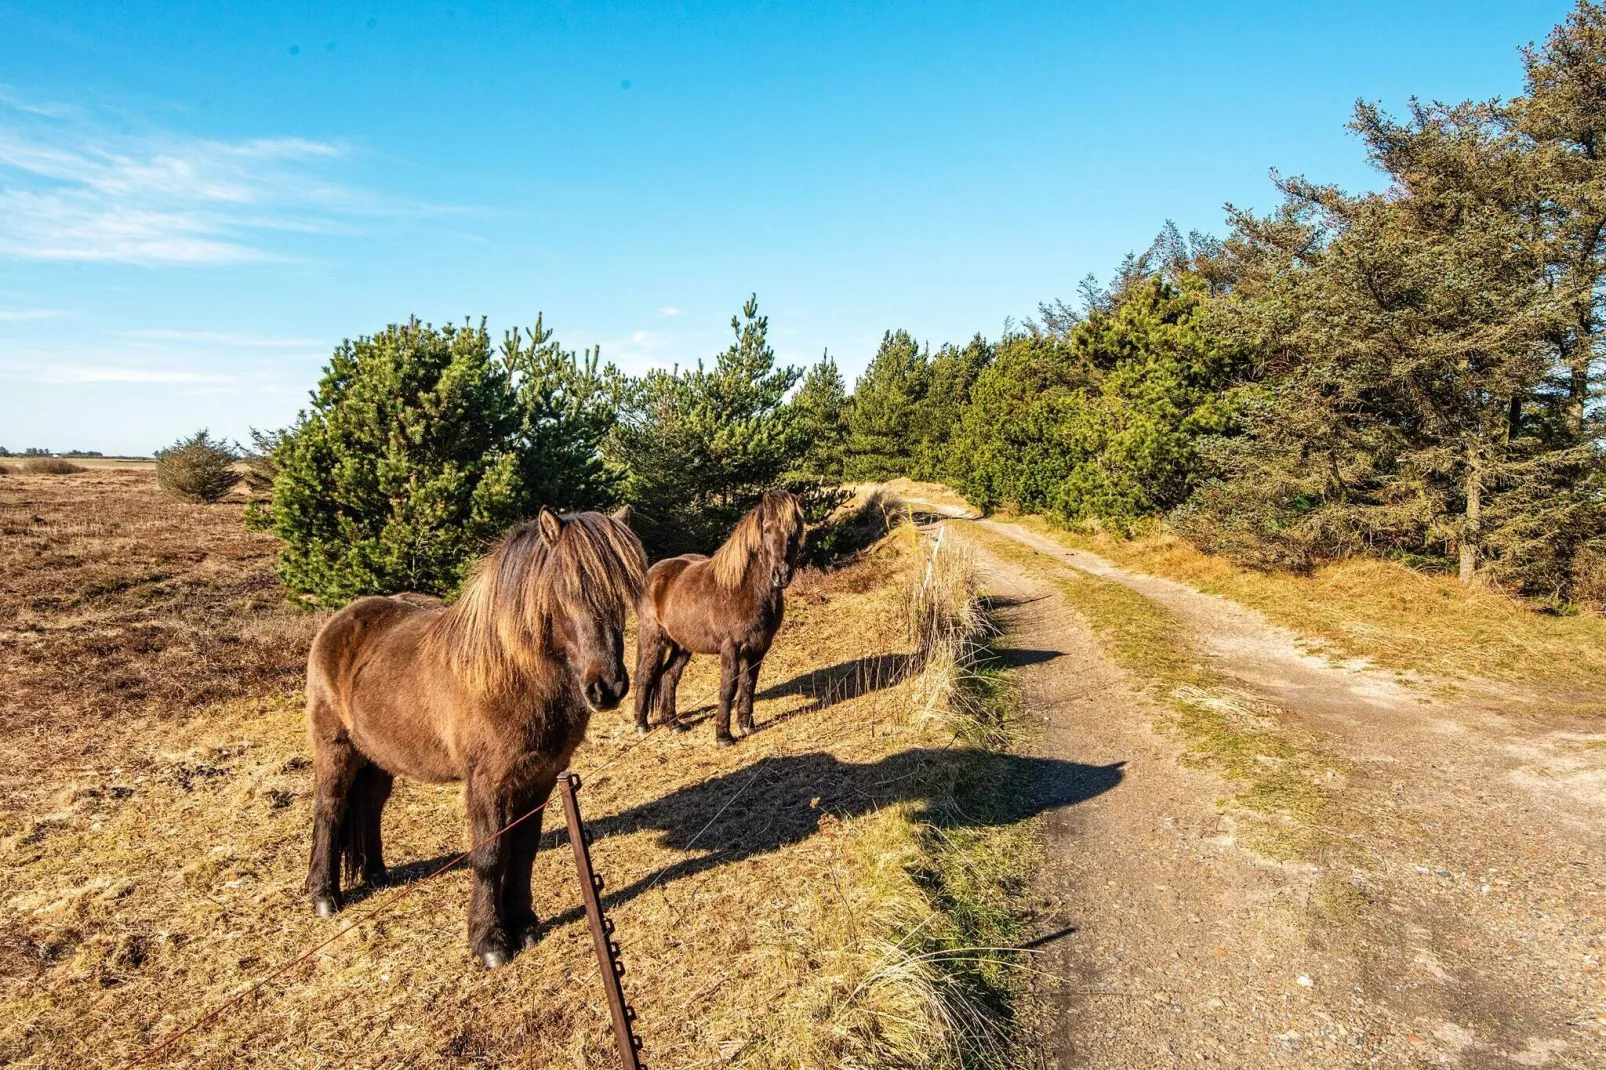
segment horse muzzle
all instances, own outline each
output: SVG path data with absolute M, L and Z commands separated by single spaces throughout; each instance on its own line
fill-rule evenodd
M 601 675 L 590 679 L 584 686 L 583 693 L 587 704 L 592 712 L 597 713 L 609 711 L 618 707 L 628 691 L 629 684 L 628 677 L 623 677 L 617 682 L 606 681 Z

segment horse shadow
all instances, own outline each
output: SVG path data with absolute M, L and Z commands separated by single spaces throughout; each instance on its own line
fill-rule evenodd
M 603 896 L 605 908 L 625 903 L 656 887 L 800 843 L 818 833 L 822 820 L 853 818 L 897 803 L 915 803 L 915 820 L 946 829 L 1006 826 L 1089 800 L 1120 784 L 1124 762 L 1097 765 L 960 748 L 916 748 L 872 762 L 854 763 L 824 752 L 761 759 L 735 771 L 681 788 L 649 803 L 586 822 L 595 841 L 647 831 L 655 833 L 658 845 L 686 856 Z M 988 782 L 988 790 L 970 793 L 965 808 L 953 801 L 955 779 Z M 559 830 L 543 841 L 543 850 L 568 845 L 567 830 Z M 548 921 L 559 926 L 584 916 L 578 905 Z

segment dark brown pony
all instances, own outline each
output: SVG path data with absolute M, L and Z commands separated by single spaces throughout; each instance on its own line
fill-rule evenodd
M 468 938 L 486 967 L 502 966 L 517 949 L 534 944 L 538 923 L 531 904 L 531 870 L 542 826 L 539 812 L 500 837 L 493 834 L 546 799 L 584 735 L 591 713 L 617 707 L 630 686 L 622 654 L 625 614 L 644 586 L 646 558 L 623 513 L 558 515 L 544 508 L 537 519 L 515 528 L 480 563 L 457 602 L 449 607 L 420 596 L 370 597 L 353 602 L 329 620 L 314 639 L 308 666 L 308 729 L 315 756 L 316 804 L 307 891 L 320 917 L 341 907 L 339 864 L 343 858 L 347 881 L 382 877 L 381 815 L 396 773 L 431 782 L 464 781 L 474 843 Z
M 734 700 L 742 732 L 753 732 L 753 697 L 760 666 L 784 617 L 784 588 L 791 582 L 805 533 L 801 498 L 789 492 L 772 488 L 740 522 L 714 556 L 685 555 L 656 562 L 648 572 L 647 587 L 638 605 L 638 640 L 636 713 L 637 731 L 649 731 L 649 711 L 657 701 L 661 723 L 681 727 L 676 708 L 676 691 L 682 671 L 692 654 L 719 654 L 722 672 L 715 736 L 720 746 L 731 745 L 730 712 Z

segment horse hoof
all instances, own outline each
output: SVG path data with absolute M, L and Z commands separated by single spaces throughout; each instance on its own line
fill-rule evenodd
M 486 969 L 498 969 L 508 964 L 510 957 L 506 952 L 499 950 L 490 950 L 482 953 L 480 957 L 482 963 Z
M 330 918 L 336 915 L 340 909 L 340 903 L 331 896 L 317 896 L 312 901 L 317 918 Z
M 734 745 L 736 741 L 732 736 L 718 736 L 716 742 L 718 747 L 729 747 Z
M 519 946 L 524 950 L 529 950 L 535 948 L 539 942 L 540 938 L 539 931 L 537 927 L 532 926 L 524 932 L 519 939 Z
M 642 724 L 637 724 L 635 730 L 640 735 L 647 735 L 650 731 L 649 726 Z

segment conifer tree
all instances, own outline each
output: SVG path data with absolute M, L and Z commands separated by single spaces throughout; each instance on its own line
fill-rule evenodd
M 275 446 L 269 527 L 280 537 L 279 573 L 288 591 L 331 607 L 364 595 L 408 590 L 448 596 L 489 541 L 545 503 L 559 509 L 601 505 L 611 498 L 612 484 L 596 453 L 608 421 L 593 357 L 583 364 L 557 348 L 540 322 L 527 337 L 513 331 L 498 354 L 483 325 L 437 328 L 413 320 L 337 348 L 306 410 Z
M 905 330 L 887 331 L 872 361 L 856 385 L 850 411 L 844 472 L 852 480 L 876 480 L 911 474 L 918 407 L 926 395 L 929 384 L 928 357 Z
M 768 320 L 759 314 L 756 297 L 751 297 L 731 323 L 734 340 L 709 369 L 700 362 L 694 370 L 657 371 L 621 387 L 617 422 L 607 442 L 606 458 L 624 474 L 623 495 L 633 505 L 636 526 L 654 555 L 713 550 L 768 487 L 780 484 L 801 454 L 795 411 L 784 399 L 802 372 L 793 366 L 775 367 L 775 355 L 767 340 Z
M 821 360 L 809 368 L 790 404 L 795 413 L 796 433 L 801 444 L 802 454 L 796 465 L 798 475 L 840 479 L 843 475 L 844 453 L 848 424 L 849 399 L 844 380 L 833 358 L 827 352 Z
M 930 362 L 925 393 L 915 407 L 911 429 L 913 440 L 909 474 L 919 479 L 941 481 L 953 478 L 956 472 L 951 444 L 977 378 L 994 360 L 994 348 L 978 333 L 964 346 L 944 345 Z

